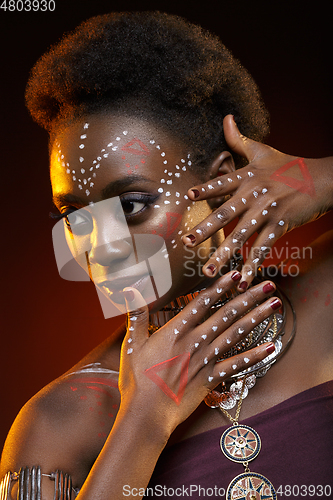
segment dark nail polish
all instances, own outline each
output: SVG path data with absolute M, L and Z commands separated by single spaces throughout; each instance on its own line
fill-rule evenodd
M 190 234 L 185 236 L 187 237 L 186 238 L 190 239 L 190 240 L 193 245 L 196 241 L 196 239 L 194 235 Z
M 213 264 L 209 264 L 211 265 L 207 266 L 207 270 L 209 270 L 209 271 L 212 275 L 214 274 L 216 270 L 216 266 Z
M 249 284 L 245 281 L 243 281 L 239 284 L 239 288 L 240 288 L 244 291 L 247 289 L 248 285 Z
M 127 290 L 123 291 L 125 297 L 128 302 L 130 302 L 134 300 L 134 292 L 131 290 Z
M 272 343 L 270 343 L 266 348 L 267 355 L 268 354 L 270 354 L 274 352 L 275 350 L 275 345 Z
M 198 198 L 200 194 L 200 193 L 197 189 L 193 189 L 191 190 L 193 193 L 195 198 Z
M 263 292 L 267 294 L 273 291 L 274 289 L 275 291 L 275 287 L 270 283 L 268 283 L 263 286 Z
M 274 310 L 275 310 L 281 307 L 281 303 L 279 299 L 275 299 L 274 301 L 270 303 L 271 308 Z
M 237 272 L 234 272 L 231 276 L 232 280 L 236 282 L 237 281 L 241 278 L 241 273 Z

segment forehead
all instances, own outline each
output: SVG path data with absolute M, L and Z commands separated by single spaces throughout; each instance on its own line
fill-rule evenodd
M 162 172 L 168 174 L 171 167 L 179 171 L 178 176 L 191 165 L 190 155 L 186 150 L 185 146 L 178 141 L 160 127 L 146 121 L 131 117 L 117 116 L 94 115 L 61 128 L 54 138 L 51 149 L 51 178 L 53 190 L 57 192 L 65 192 L 75 187 L 88 197 L 101 181 L 105 181 L 106 173 L 114 177 L 140 175 L 144 172 L 153 179 Z

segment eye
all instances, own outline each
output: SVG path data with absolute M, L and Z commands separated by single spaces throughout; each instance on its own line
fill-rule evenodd
M 125 214 L 126 215 L 133 215 L 139 212 L 145 207 L 145 203 L 141 202 L 137 202 L 128 200 L 122 200 L 122 207 Z
M 84 235 L 88 234 L 92 231 L 93 223 L 90 214 L 84 210 L 68 210 L 64 215 L 65 222 L 68 228 L 73 234 L 80 235 Z
M 120 197 L 122 207 L 124 214 L 128 217 L 137 216 L 142 213 L 155 201 L 157 197 L 148 194 L 140 193 L 130 193 Z

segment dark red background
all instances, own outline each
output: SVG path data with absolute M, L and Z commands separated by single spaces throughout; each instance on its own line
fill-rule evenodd
M 95 290 L 91 284 L 66 282 L 59 277 L 56 269 L 51 240 L 52 223 L 47 216 L 52 207 L 48 171 L 47 136 L 31 120 L 24 106 L 23 94 L 30 67 L 49 45 L 57 41 L 64 31 L 70 30 L 87 17 L 112 10 L 139 10 L 156 9 L 182 15 L 220 35 L 223 41 L 250 71 L 261 88 L 265 102 L 271 113 L 271 133 L 267 141 L 273 147 L 293 155 L 308 157 L 328 156 L 332 154 L 332 102 L 331 98 L 332 80 L 330 5 L 326 0 L 312 3 L 310 9 L 307 2 L 227 1 L 194 2 L 169 0 L 111 1 L 56 0 L 56 11 L 46 13 L 17 13 L 0 11 L 1 59 L 1 170 L 2 229 L 1 358 L 1 384 L 0 441 L 1 445 L 17 412 L 27 400 L 47 383 L 65 371 L 113 330 L 115 321 L 103 319 Z M 287 235 L 279 245 L 288 243 L 289 247 L 305 245 L 327 228 L 333 228 L 331 215 Z

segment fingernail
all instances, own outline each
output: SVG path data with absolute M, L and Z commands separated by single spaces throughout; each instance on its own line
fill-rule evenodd
M 274 352 L 275 351 L 275 347 L 274 343 L 270 343 L 266 348 L 267 355 L 268 354 L 270 354 Z
M 200 193 L 197 189 L 193 189 L 191 190 L 193 193 L 195 198 L 198 198 L 200 194 Z
M 263 286 L 263 292 L 267 294 L 273 291 L 274 289 L 275 291 L 275 287 L 270 283 L 268 283 Z
M 234 272 L 231 276 L 232 280 L 236 282 L 237 281 L 241 278 L 241 273 L 237 272 Z
M 239 288 L 240 288 L 244 291 L 247 289 L 248 285 L 249 284 L 245 281 L 243 281 L 239 284 Z
M 196 239 L 194 235 L 193 234 L 189 234 L 189 235 L 184 236 L 189 239 L 193 245 L 196 241 Z
M 132 302 L 133 301 L 135 296 L 133 291 L 131 290 L 123 290 L 123 293 L 125 297 L 128 302 Z
M 281 303 L 279 299 L 276 299 L 270 303 L 271 308 L 274 310 L 275 310 L 281 307 Z
M 216 270 L 216 266 L 213 264 L 211 264 L 205 269 L 209 270 L 209 271 L 212 275 L 214 274 Z

